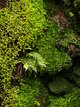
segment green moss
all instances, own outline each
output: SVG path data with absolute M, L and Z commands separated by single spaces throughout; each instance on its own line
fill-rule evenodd
M 37 102 L 37 98 L 39 94 L 40 81 L 37 79 L 36 79 L 31 82 L 30 79 L 26 79 L 25 83 L 26 82 L 25 84 L 22 84 L 21 88 L 18 94 L 16 100 L 15 98 L 12 106 L 13 107 L 34 107 L 38 105 L 35 105 L 35 102 Z
M 80 97 L 80 90 L 78 89 L 75 90 L 71 93 L 67 95 L 63 98 L 62 97 L 58 97 L 58 98 L 53 96 L 53 97 L 50 96 L 49 102 L 50 100 L 50 105 L 47 106 L 50 107 L 79 107 L 80 105 L 80 101 L 79 103 Z
M 54 93 L 59 94 L 63 94 L 64 96 L 65 93 L 69 93 L 73 87 L 73 85 L 68 82 L 65 78 L 58 76 L 57 76 L 53 77 L 53 78 L 48 84 L 49 90 Z
M 73 72 L 79 79 L 80 77 L 80 65 L 78 65 L 73 68 Z
M 71 103 L 70 107 L 79 107 L 80 105 L 80 89 L 76 89 L 71 93 L 69 94 L 67 98 L 71 100 L 69 102 Z M 69 105 L 69 104 L 68 103 L 68 105 Z
M 76 34 L 72 29 L 66 30 L 64 31 L 64 36 L 62 34 L 59 39 L 61 41 L 59 43 L 61 46 L 68 48 L 69 44 L 73 44 L 76 45 L 76 46 L 80 44 L 78 44 L 78 40 L 79 39 L 78 36 Z M 77 39 L 78 38 L 78 39 Z
M 10 104 L 12 100 L 12 96 L 10 100 L 6 100 L 9 93 L 8 92 L 10 88 L 11 82 L 12 72 L 15 71 L 15 67 L 18 62 L 19 53 L 21 52 L 21 53 L 25 52 L 26 49 L 30 49 L 32 50 L 36 42 L 38 36 L 40 36 L 42 32 L 43 33 L 42 29 L 44 28 L 45 22 L 45 15 L 44 17 L 45 12 L 43 8 L 43 0 L 21 0 L 15 4 L 15 2 L 10 2 L 8 8 L 7 6 L 3 9 L 0 10 L 0 55 L 0 70 L 1 78 L 0 78 L 3 85 L 4 92 L 3 99 L 4 99 L 6 103 L 5 105 L 7 105 L 7 101 L 8 101 L 9 105 Z
M 17 2 L 16 3 L 12 2 L 8 5 L 10 6 L 0 10 L 0 87 L 1 91 L 0 96 L 1 94 L 0 99 L 4 101 L 3 102 L 1 106 L 9 107 L 7 106 L 20 107 L 18 106 L 25 107 L 32 107 L 45 105 L 46 101 L 45 99 L 46 95 L 42 96 L 43 92 L 40 93 L 40 84 L 41 84 L 39 80 L 36 80 L 30 83 L 30 80 L 26 80 L 26 83 L 22 84 L 20 91 L 18 87 L 11 87 L 11 82 L 12 72 L 15 71 L 15 67 L 19 60 L 20 55 L 19 54 L 20 52 L 23 53 L 30 49 L 31 52 L 34 48 L 36 43 L 36 48 L 42 57 L 46 60 L 47 64 L 47 66 L 44 72 L 48 72 L 50 75 L 55 74 L 59 72 L 64 68 L 68 68 L 72 65 L 72 61 L 70 56 L 66 53 L 65 52 L 63 48 L 62 49 L 58 49 L 56 46 L 59 39 L 60 40 L 61 38 L 60 45 L 63 47 L 68 47 L 69 43 L 72 43 L 76 45 L 77 41 L 74 37 L 75 33 L 71 30 L 64 31 L 62 35 L 59 27 L 52 19 L 57 12 L 63 8 L 59 6 L 54 2 L 50 0 L 50 2 L 46 1 L 45 5 L 46 3 L 45 10 L 47 7 L 47 13 L 46 18 L 45 20 L 45 12 L 43 8 L 43 0 L 21 0 Z M 78 97 L 77 93 L 80 93 L 78 92 L 74 92 L 69 95 L 69 97 L 61 98 L 61 96 L 59 100 L 52 98 L 55 101 L 50 100 L 51 103 L 50 106 L 51 107 L 54 105 L 54 107 L 67 107 L 71 106 L 70 107 L 74 106 L 74 101 L 76 101 L 75 104 L 76 106 L 76 102 L 77 102 L 79 107 L 79 100 L 77 101 Z M 55 84 L 53 81 L 53 88 L 51 82 L 50 86 L 52 91 L 55 91 L 55 93 L 64 92 L 68 91 L 68 86 L 70 91 L 69 83 L 64 79 L 62 78 L 56 79 L 55 80 Z M 54 88 L 54 84 L 55 85 L 58 84 L 59 88 Z M 43 87 L 41 87 L 45 93 L 43 94 L 47 94 Z M 46 23 L 46 19 L 47 19 L 47 23 L 48 23 L 47 27 L 45 27 Z M 75 27 L 76 32 L 80 29 Z M 79 72 L 74 73 L 75 75 L 79 75 Z M 65 39 L 62 39 L 62 36 L 65 36 Z M 78 84 L 80 84 L 80 82 L 78 82 L 78 77 L 77 80 Z M 65 101 L 65 98 L 67 98 L 67 101 Z M 74 21 L 74 26 L 75 26 L 75 22 Z M 40 99 L 39 96 L 39 94 L 40 95 Z M 70 79 L 73 80 L 75 79 Z
M 31 79 L 27 77 L 27 78 L 22 85 L 19 92 L 18 91 L 16 99 L 12 99 L 14 100 L 12 106 L 13 107 L 43 107 L 47 106 L 48 97 L 49 95 L 47 89 L 44 85 L 39 79 L 40 78 L 37 78 L 30 80 Z
M 39 51 L 40 55 L 42 55 L 42 56 L 47 62 L 47 66 L 45 71 L 51 73 L 49 74 L 54 74 L 61 70 L 63 68 L 67 68 L 71 66 L 71 59 L 64 51 L 60 51 L 56 48 L 56 44 L 58 40 L 58 39 L 60 36 L 60 34 L 58 26 L 57 27 L 56 23 L 53 23 L 49 25 L 48 30 L 44 36 L 44 37 L 41 38 L 38 42 L 37 47 Z
M 73 82 L 76 86 L 80 87 L 80 69 L 79 65 L 75 66 L 74 66 L 72 70 L 72 71 L 67 72 L 66 75 L 68 79 L 69 77 L 69 80 Z

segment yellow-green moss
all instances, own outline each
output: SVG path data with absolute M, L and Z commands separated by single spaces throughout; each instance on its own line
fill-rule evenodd
M 15 2 L 10 2 L 8 8 L 7 6 L 3 9 L 0 10 L 0 72 L 1 76 L 0 80 L 2 83 L 4 92 L 1 92 L 4 94 L 2 95 L 5 103 L 4 102 L 5 107 L 7 105 L 8 107 L 7 103 L 8 101 L 8 104 L 11 104 L 12 98 L 9 93 L 8 90 L 9 92 L 11 82 L 12 72 L 15 71 L 15 66 L 18 62 L 18 60 L 19 52 L 23 52 L 28 48 L 32 49 L 34 46 L 37 39 L 37 36 L 41 36 L 40 35 L 44 26 L 45 20 L 44 14 L 45 14 L 43 7 L 43 0 L 21 0 L 15 4 Z M 7 100 L 7 97 L 11 98 Z

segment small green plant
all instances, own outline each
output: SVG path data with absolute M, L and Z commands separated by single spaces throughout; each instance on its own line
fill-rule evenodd
M 26 71 L 29 70 L 30 72 L 33 71 L 36 73 L 40 70 L 41 67 L 41 69 L 46 68 L 46 62 L 39 53 L 35 52 L 32 52 L 28 54 L 27 53 L 26 57 L 24 57 L 20 58 L 20 59 L 24 65 L 24 67 Z

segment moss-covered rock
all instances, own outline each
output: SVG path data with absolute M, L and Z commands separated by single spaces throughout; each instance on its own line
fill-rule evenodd
M 52 79 L 48 84 L 49 90 L 54 93 L 59 94 L 63 94 L 64 96 L 64 94 L 69 92 L 73 87 L 73 85 L 68 82 L 65 78 L 58 76 L 53 77 Z

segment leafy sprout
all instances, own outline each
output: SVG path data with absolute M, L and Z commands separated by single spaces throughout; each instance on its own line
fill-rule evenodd
M 27 57 L 23 57 L 20 59 L 24 65 L 24 67 L 26 71 L 28 70 L 32 71 L 31 70 L 35 72 L 36 74 L 38 71 L 38 67 L 44 69 L 42 68 L 46 68 L 46 62 L 40 54 L 36 52 L 32 52 L 27 55 L 25 56 Z

